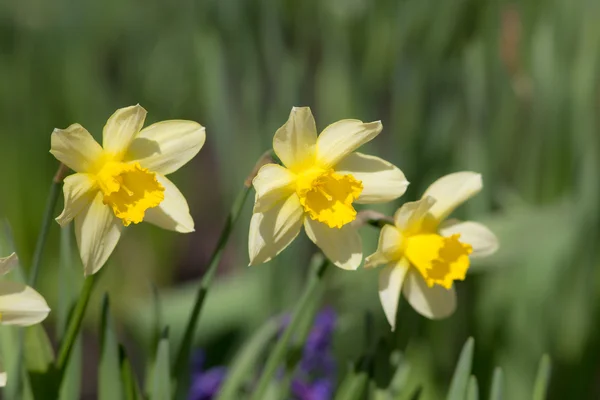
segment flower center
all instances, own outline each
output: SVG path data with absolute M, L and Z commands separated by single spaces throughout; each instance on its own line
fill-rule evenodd
M 421 234 L 407 238 L 405 245 L 405 255 L 421 274 L 430 288 L 435 284 L 437 284 L 450 289 L 454 280 L 464 280 L 465 276 L 470 264 L 468 255 L 473 251 L 471 245 L 463 243 L 458 240 L 460 235 L 456 234 L 446 238 L 436 234 Z
M 355 199 L 359 196 L 363 189 L 362 182 L 357 180 L 351 175 L 343 175 L 336 173 L 332 170 L 322 170 L 317 169 L 307 171 L 299 176 L 297 182 L 297 193 L 300 199 L 300 203 L 312 219 L 326 224 L 331 228 L 335 227 L 339 228 L 355 219 L 357 213 L 352 204 Z
M 128 163 L 107 162 L 98 173 L 96 177 L 99 186 L 104 195 L 103 203 L 111 207 L 116 217 L 120 218 L 125 226 L 142 221 L 146 210 L 157 206 L 164 200 L 164 194 L 165 188 L 157 181 L 155 173 L 143 168 L 137 163 Z

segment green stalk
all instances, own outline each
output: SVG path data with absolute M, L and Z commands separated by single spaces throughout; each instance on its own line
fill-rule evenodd
M 188 370 L 188 362 L 194 334 L 197 326 L 201 310 L 209 288 L 221 259 L 225 247 L 231 234 L 233 228 L 242 210 L 244 204 L 250 192 L 251 186 L 246 185 L 243 190 L 239 193 L 231 209 L 226 222 L 215 249 L 210 259 L 208 268 L 200 283 L 193 308 L 190 314 L 183 339 L 179 347 L 172 372 L 172 376 L 176 377 L 178 373 Z
M 265 398 L 265 393 L 272 381 L 277 369 L 285 360 L 287 353 L 289 343 L 293 335 L 300 326 L 304 316 L 312 303 L 312 299 L 318 294 L 326 270 L 330 262 L 325 258 L 322 263 L 315 268 L 315 271 L 310 278 L 298 303 L 294 311 L 290 322 L 285 331 L 275 345 L 268 358 L 255 390 L 249 400 L 261 400 Z
M 91 275 L 86 278 L 74 310 L 69 320 L 66 333 L 60 345 L 56 365 L 61 377 L 63 375 L 65 367 L 78 335 L 88 303 L 96 281 L 96 275 Z
M 68 170 L 64 164 L 61 163 L 54 177 L 47 200 L 42 225 L 36 244 L 29 276 L 29 286 L 34 287 L 36 283 L 39 272 L 40 265 L 43 252 L 51 224 L 54 217 L 54 212 L 60 192 L 61 186 L 65 175 Z

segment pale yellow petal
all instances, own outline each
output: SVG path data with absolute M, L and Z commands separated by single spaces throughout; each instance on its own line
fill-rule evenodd
M 38 323 L 45 319 L 50 311 L 50 309 L 42 296 L 36 291 L 30 287 L 20 283 L 2 280 L 0 282 L 0 323 L 8 325 L 15 325 L 26 326 Z
M 167 178 L 158 174 L 156 176 L 158 180 L 165 189 L 164 196 L 164 200 L 156 207 L 147 209 L 143 220 L 165 229 L 182 233 L 194 232 L 194 221 L 191 215 L 187 201 L 183 195 L 176 186 Z
M 365 259 L 365 268 L 371 268 L 380 265 L 396 261 L 401 257 L 402 233 L 394 226 L 390 225 L 386 225 L 381 229 L 377 251 Z
M 286 168 L 276 164 L 265 164 L 258 172 L 252 183 L 256 193 L 254 209 L 254 213 L 267 211 L 277 203 L 282 200 L 290 196 L 295 190 L 295 183 L 296 175 Z
M 276 256 L 288 246 L 297 236 L 301 229 L 304 216 L 304 212 L 296 194 L 293 194 L 286 199 L 278 203 L 267 211 L 253 214 L 250 224 L 249 237 L 249 243 L 248 247 L 249 251 L 250 265 L 256 265 L 264 263 L 270 260 Z
M 430 197 L 425 197 L 420 200 L 413 202 L 408 202 L 404 204 L 398 209 L 394 215 L 394 222 L 396 227 L 407 235 L 419 232 L 423 226 L 427 221 L 433 219 L 429 211 L 435 203 L 434 199 Z
M 317 140 L 317 132 L 314 118 L 309 107 L 294 107 L 291 111 L 288 121 L 276 131 L 273 141 L 273 148 L 276 154 L 285 166 L 294 171 L 301 168 L 305 165 L 313 163 L 315 158 L 315 148 Z
M 378 135 L 382 129 L 382 125 L 380 121 L 365 123 L 359 120 L 345 119 L 334 123 L 328 126 L 319 136 L 317 140 L 317 162 L 325 168 L 334 167 L 345 157 L 349 155 L 362 145 L 368 142 Z
M 491 255 L 497 251 L 499 247 L 499 242 L 495 234 L 488 228 L 482 224 L 470 221 L 461 222 L 457 221 L 448 221 L 448 223 L 442 225 L 439 230 L 441 235 L 446 236 L 450 236 L 456 234 L 460 234 L 459 241 L 468 244 L 472 246 L 472 252 L 469 257 L 485 257 Z
M 430 196 L 436 200 L 436 202 L 429 211 L 433 216 L 439 220 L 443 220 L 456 208 L 464 202 L 479 192 L 482 188 L 482 178 L 480 174 L 474 172 L 464 171 L 447 175 L 434 182 L 425 192 L 423 197 Z
M 7 374 L 2 364 L 0 362 L 0 387 L 5 387 L 7 383 Z
M 51 148 L 50 152 L 58 160 L 73 170 L 80 173 L 94 172 L 98 162 L 102 157 L 103 151 L 102 147 L 97 143 L 89 132 L 79 124 L 73 124 L 65 129 L 54 129 L 51 138 Z
M 196 122 L 184 120 L 170 120 L 156 123 L 142 129 L 132 142 L 125 156 L 124 161 L 138 161 L 142 167 L 164 175 L 174 172 L 187 163 L 197 154 L 204 145 L 206 137 L 205 128 Z
M 454 286 L 449 289 L 436 285 L 429 287 L 420 274 L 412 268 L 407 274 L 403 287 L 403 293 L 405 298 L 418 313 L 427 318 L 432 319 L 441 319 L 449 316 L 456 310 L 456 295 Z
M 61 226 L 65 226 L 87 206 L 94 198 L 98 190 L 96 182 L 92 174 L 76 173 L 65 178 L 63 183 L 64 203 L 64 208 L 61 214 L 55 219 Z
M 138 105 L 118 109 L 108 120 L 103 129 L 103 146 L 104 150 L 118 158 L 124 157 L 131 143 L 142 128 L 147 114 L 146 110 L 138 104 Z
M 80 255 L 84 266 L 84 274 L 87 276 L 95 273 L 104 265 L 116 246 L 120 238 L 123 227 L 123 223 L 114 214 L 111 208 L 103 203 L 103 196 L 101 192 L 98 192 L 94 200 L 85 207 L 75 218 L 75 232 Z
M 17 264 L 18 266 L 18 259 L 17 254 L 13 252 L 13 253 L 6 257 L 0 257 L 0 276 L 4 275 L 11 271 Z
M 349 174 L 362 182 L 363 189 L 356 202 L 360 204 L 367 204 L 388 202 L 396 199 L 404 194 L 409 183 L 401 170 L 392 164 L 378 157 L 363 154 L 358 152 L 354 152 L 343 159 L 336 166 L 336 172 L 344 175 Z
M 327 258 L 337 266 L 343 269 L 350 270 L 356 270 L 360 265 L 362 261 L 362 241 L 357 229 L 353 224 L 347 224 L 339 228 L 331 228 L 325 224 L 311 219 L 307 217 L 304 224 L 307 235 L 323 252 Z
M 389 264 L 384 268 L 381 271 L 379 275 L 379 296 L 386 318 L 390 325 L 392 330 L 394 332 L 399 300 L 404 280 L 407 273 L 410 267 L 410 265 L 406 259 L 403 258 L 395 262 Z

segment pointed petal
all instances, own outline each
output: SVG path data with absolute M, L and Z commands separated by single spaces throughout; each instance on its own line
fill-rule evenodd
M 479 192 L 482 188 L 482 178 L 480 174 L 474 172 L 464 171 L 447 175 L 434 182 L 425 192 L 423 197 L 430 196 L 436 200 L 430 211 L 433 216 L 439 220 L 443 220 L 456 208 Z
M 50 310 L 44 298 L 36 291 L 30 287 L 17 282 L 2 280 L 0 283 L 0 323 L 8 325 L 15 325 L 26 326 L 38 323 L 45 319 Z
M 7 383 L 7 374 L 2 364 L 0 362 L 0 387 L 5 387 Z
M 397 260 L 401 257 L 402 233 L 394 226 L 390 225 L 386 225 L 381 229 L 377 251 L 365 259 L 365 268 L 371 268 Z
M 387 320 L 391 326 L 391 330 L 394 331 L 399 300 L 404 280 L 410 265 L 406 259 L 404 258 L 396 262 L 388 264 L 385 268 L 382 269 L 379 275 L 379 297 Z
M 249 251 L 250 265 L 256 265 L 264 263 L 270 260 L 276 256 L 288 246 L 297 236 L 301 229 L 304 216 L 304 212 L 296 193 L 286 199 L 280 202 L 267 211 L 253 214 L 250 224 L 249 239 Z
M 58 160 L 76 172 L 93 172 L 95 165 L 101 158 L 103 154 L 103 148 L 97 143 L 89 132 L 79 124 L 73 124 L 65 129 L 54 129 L 51 138 L 51 148 L 50 152 Z
M 88 205 L 94 198 L 97 192 L 96 182 L 91 174 L 76 173 L 65 178 L 63 186 L 64 200 L 64 208 L 61 214 L 55 220 L 63 227 L 66 225 Z
M 138 104 L 137 105 L 119 109 L 109 118 L 103 129 L 103 147 L 105 151 L 114 155 L 121 156 L 125 155 L 131 143 L 142 128 L 147 113 L 145 109 Z
M 404 204 L 398 209 L 394 215 L 394 223 L 398 229 L 406 234 L 410 234 L 414 232 L 418 232 L 429 215 L 430 219 L 431 217 L 429 211 L 435 203 L 434 199 L 430 197 L 425 197 L 420 200 L 413 202 L 408 202 Z
M 307 217 L 304 223 L 305 229 L 308 236 L 323 252 L 327 258 L 337 266 L 343 269 L 350 270 L 355 270 L 360 266 L 362 259 L 362 243 L 361 238 L 356 227 L 350 223 L 345 225 L 340 228 L 330 228 L 325 224 Z
M 0 258 L 0 276 L 4 275 L 11 271 L 18 263 L 18 259 L 17 254 L 13 252 L 13 253 L 6 257 L 4 257 Z
M 87 276 L 95 273 L 104 265 L 116 246 L 120 238 L 123 227 L 122 223 L 114 214 L 110 207 L 103 204 L 103 197 L 102 193 L 98 192 L 94 200 L 85 207 L 75 219 L 75 232 L 80 254 L 84 268 L 84 274 Z
M 324 168 L 336 166 L 342 159 L 349 155 L 362 145 L 368 142 L 378 135 L 382 129 L 382 125 L 380 121 L 365 123 L 358 120 L 346 119 L 334 123 L 328 126 L 319 136 L 317 140 L 317 162 L 321 164 Z
M 265 164 L 258 172 L 252 183 L 255 189 L 256 193 L 254 213 L 266 211 L 282 200 L 290 196 L 295 191 L 295 174 L 286 168 L 276 164 Z
M 143 220 L 165 229 L 182 233 L 194 232 L 194 222 L 189 209 L 186 199 L 176 186 L 167 178 L 159 174 L 156 174 L 157 179 L 165 189 L 164 196 L 164 200 L 156 207 L 147 209 Z
M 354 152 L 343 159 L 336 165 L 336 172 L 343 174 L 350 174 L 355 178 L 361 181 L 363 186 L 363 190 L 358 198 L 356 202 L 362 204 L 366 204 L 388 202 L 400 197 L 406 190 L 409 183 L 402 171 L 390 163 L 378 157 L 367 155 L 358 152 Z
M 436 285 L 429 288 L 424 280 L 418 272 L 412 270 L 408 272 L 403 288 L 403 293 L 406 299 L 417 312 L 427 318 L 432 319 L 440 319 L 450 316 L 454 311 L 456 307 L 456 295 L 454 286 L 449 289 Z
M 294 170 L 306 163 L 314 161 L 317 136 L 315 121 L 311 111 L 309 107 L 293 107 L 286 123 L 276 131 L 273 141 L 273 148 L 276 154 L 285 166 L 290 169 Z
M 440 234 L 444 236 L 450 236 L 454 234 L 460 234 L 459 241 L 471 245 L 473 250 L 469 257 L 485 257 L 491 255 L 497 251 L 499 247 L 499 243 L 495 234 L 488 228 L 482 224 L 470 221 L 461 222 L 457 221 L 447 221 L 448 223 L 443 224 L 440 228 Z
M 205 128 L 196 122 L 184 120 L 171 120 L 155 123 L 141 130 L 132 142 L 125 156 L 124 161 L 138 161 L 142 167 L 164 175 L 174 172 L 187 163 L 198 153 L 205 143 Z

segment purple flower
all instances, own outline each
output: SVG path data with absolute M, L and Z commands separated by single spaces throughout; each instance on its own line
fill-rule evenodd
M 191 386 L 188 395 L 188 400 L 210 400 L 216 397 L 225 378 L 228 370 L 224 367 L 216 367 L 205 370 L 203 370 L 205 356 L 203 352 L 199 350 L 194 357 L 192 365 L 192 371 Z
M 291 389 L 294 400 L 331 400 L 333 393 L 333 385 L 331 381 L 327 379 L 319 379 L 310 384 L 299 380 L 295 380 L 292 382 Z
M 318 314 L 305 344 L 301 365 L 302 370 L 307 373 L 329 376 L 335 374 L 335 362 L 331 350 L 332 339 L 337 317 L 332 308 L 326 308 Z

